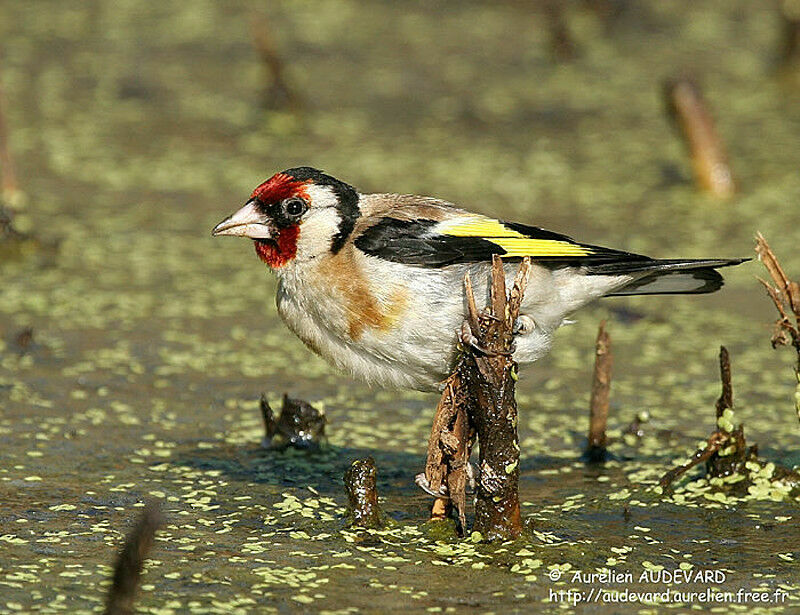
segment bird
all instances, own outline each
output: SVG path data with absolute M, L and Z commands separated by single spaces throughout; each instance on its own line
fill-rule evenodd
M 515 326 L 513 359 L 524 367 L 549 353 L 556 333 L 574 311 L 603 296 L 711 293 L 721 288 L 724 280 L 717 269 L 738 264 L 749 259 L 656 259 L 638 254 L 578 242 L 567 236 L 530 225 L 503 221 L 467 210 L 433 197 L 387 193 L 364 193 L 316 168 L 304 166 L 282 170 L 257 186 L 243 206 L 214 227 L 212 236 L 242 236 L 253 240 L 257 256 L 277 275 L 276 310 L 286 325 L 309 349 L 339 369 L 374 386 L 439 391 L 458 357 L 467 306 L 462 282 L 469 273 L 477 296 L 488 298 L 492 256 L 501 257 L 508 282 L 512 280 L 520 260 L 530 258 L 531 274 Z

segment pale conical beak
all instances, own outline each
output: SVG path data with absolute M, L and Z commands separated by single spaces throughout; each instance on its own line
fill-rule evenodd
M 214 227 L 212 231 L 212 236 L 226 235 L 248 237 L 254 239 L 270 239 L 274 236 L 270 226 L 270 219 L 258 209 L 255 201 L 251 200 L 246 203 L 243 207 Z

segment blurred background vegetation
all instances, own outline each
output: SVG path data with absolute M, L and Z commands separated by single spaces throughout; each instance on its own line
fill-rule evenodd
M 4 536 L 0 607 L 89 611 L 103 600 L 96 588 L 133 512 L 147 498 L 163 499 L 170 525 L 157 544 L 142 608 L 226 612 L 236 608 L 327 609 L 402 607 L 445 611 L 465 602 L 502 613 L 546 600 L 548 583 L 528 554 L 448 551 L 417 531 L 428 504 L 411 483 L 421 464 L 435 400 L 418 394 L 371 391 L 334 373 L 290 335 L 274 314 L 272 281 L 245 242 L 211 240 L 210 227 L 241 204 L 254 186 L 278 170 L 307 163 L 365 190 L 436 195 L 474 210 L 571 234 L 583 241 L 664 257 L 733 257 L 751 254 L 754 231 L 764 232 L 790 274 L 799 272 L 800 92 L 795 3 L 707 0 L 529 2 L 525 1 L 192 1 L 0 1 L 0 75 L 7 133 L 19 190 L 6 196 L 17 228 L 40 242 L 0 256 L 0 440 L 6 461 L 0 469 L 0 534 Z M 614 546 L 620 563 L 671 565 L 678 559 L 735 570 L 740 585 L 771 569 L 767 584 L 796 583 L 797 536 L 787 530 L 797 505 L 785 501 L 736 506 L 630 503 L 639 531 L 623 520 L 618 507 L 626 489 L 650 484 L 712 429 L 718 345 L 730 346 L 741 416 L 763 453 L 789 466 L 798 463 L 790 358 L 769 349 L 771 305 L 753 279 L 757 265 L 730 270 L 725 290 L 710 297 L 613 300 L 581 312 L 578 324 L 560 332 L 553 355 L 521 376 L 522 498 L 544 534 L 532 539 L 539 565 L 604 566 Z M 599 318 L 609 318 L 616 356 L 611 423 L 619 432 L 642 409 L 672 438 L 653 437 L 598 472 L 576 463 L 583 435 L 594 334 Z M 685 74 L 700 84 L 727 152 L 738 191 L 721 201 L 697 188 L 687 148 L 666 111 L 664 81 Z M 286 390 L 329 408 L 331 449 L 321 457 L 261 453 L 256 400 L 261 389 L 276 397 Z M 341 474 L 355 455 L 375 452 L 388 513 L 405 524 L 395 547 L 376 537 L 371 553 L 356 550 L 341 528 Z M 331 566 L 350 562 L 357 570 L 333 571 Z

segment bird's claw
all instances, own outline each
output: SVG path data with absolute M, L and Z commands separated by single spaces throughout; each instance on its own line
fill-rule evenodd
M 415 476 L 415 483 L 424 491 L 435 498 L 448 497 L 448 491 L 445 484 L 441 484 L 439 488 L 439 492 L 434 491 L 431 487 L 429 481 L 424 473 L 421 473 Z
M 532 332 L 536 327 L 534 320 L 529 316 L 525 315 L 521 315 L 513 322 L 512 333 L 514 335 L 526 335 Z
M 469 322 L 465 320 L 462 324 L 460 329 L 458 332 L 459 339 L 464 346 L 470 347 L 479 351 L 485 354 L 485 349 L 482 348 L 477 338 L 473 333 Z
M 515 349 L 513 346 L 511 351 L 493 351 L 486 348 L 480 344 L 478 339 L 473 333 L 468 321 L 465 320 L 462 324 L 461 328 L 458 332 L 459 339 L 463 345 L 471 348 L 486 356 L 492 357 L 501 356 L 511 356 Z
M 441 484 L 438 492 L 433 490 L 427 477 L 424 472 L 415 475 L 415 484 L 428 494 L 436 498 L 449 497 L 449 492 L 445 483 Z M 466 492 L 471 494 L 475 492 L 477 484 L 477 480 L 475 467 L 468 461 L 465 466 L 466 484 Z
M 466 482 L 466 493 L 474 493 L 477 485 L 475 467 L 469 462 L 466 463 L 465 472 L 467 481 Z

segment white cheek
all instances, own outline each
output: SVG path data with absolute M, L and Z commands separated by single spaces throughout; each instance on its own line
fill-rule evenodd
M 320 209 L 335 208 L 338 203 L 338 201 L 335 194 L 330 186 L 321 186 L 314 184 L 309 184 L 305 186 L 305 190 L 313 209 Z
M 311 185 L 305 189 L 312 204 L 311 208 L 305 216 L 300 226 L 300 231 L 297 246 L 297 260 L 301 261 L 312 259 L 329 251 L 333 237 L 338 232 L 340 217 L 336 206 L 339 202 L 330 187 Z

